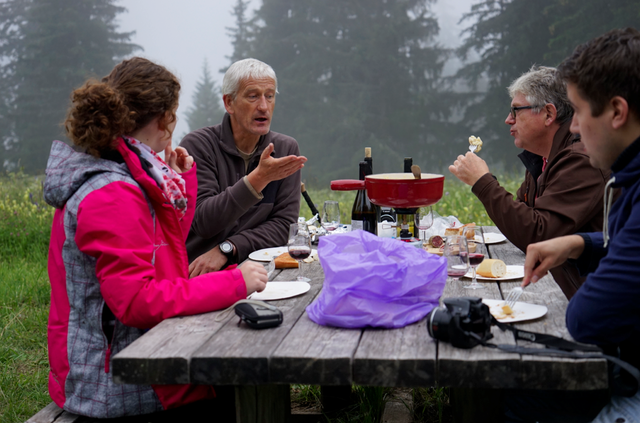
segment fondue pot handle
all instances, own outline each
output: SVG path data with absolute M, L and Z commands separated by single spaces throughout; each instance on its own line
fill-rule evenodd
M 331 181 L 331 190 L 340 191 L 361 190 L 365 190 L 365 181 L 359 180 L 344 179 L 342 180 L 337 180 Z

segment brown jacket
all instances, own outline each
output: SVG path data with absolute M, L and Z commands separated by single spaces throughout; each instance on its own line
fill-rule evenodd
M 497 180 L 490 174 L 486 174 L 475 183 L 472 190 L 484 205 L 489 216 L 504 235 L 516 246 L 524 252 L 529 244 L 560 236 L 581 232 L 593 232 L 602 230 L 604 188 L 611 172 L 593 168 L 578 137 L 569 132 L 570 121 L 560 126 L 555 136 L 545 171 L 542 173 L 542 157 L 526 151 L 519 155 L 526 168 L 525 179 L 518 191 L 516 202 L 510 193 L 500 186 Z M 566 263 L 551 270 L 553 277 L 568 298 L 572 297 L 584 280 L 573 265 Z
M 222 124 L 199 129 L 188 134 L 180 143 L 193 156 L 197 166 L 198 191 L 195 215 L 186 244 L 190 262 L 201 255 L 228 239 L 235 245 L 237 250 L 236 261 L 243 262 L 251 252 L 264 248 L 286 245 L 290 224 L 296 222 L 299 215 L 300 203 L 300 171 L 284 179 L 269 183 L 262 192 L 263 198 L 259 199 L 251 191 L 242 178 L 256 168 L 263 150 L 272 142 L 275 148 L 272 157 L 284 157 L 290 155 L 299 155 L 299 148 L 295 139 L 272 131 L 260 137 L 257 147 L 250 160 L 246 172 L 244 159 L 239 154 L 234 141 L 229 115 L 225 114 Z

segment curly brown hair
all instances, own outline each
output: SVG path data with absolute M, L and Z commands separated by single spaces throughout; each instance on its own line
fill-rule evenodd
M 74 144 L 85 149 L 90 154 L 98 157 L 104 152 L 114 149 L 114 143 L 117 137 L 132 133 L 146 125 L 156 118 L 160 117 L 161 126 L 166 126 L 176 120 L 175 110 L 179 100 L 180 83 L 176 77 L 164 67 L 140 57 L 135 57 L 117 64 L 112 71 L 100 81 L 90 80 L 72 93 L 72 104 L 69 110 L 64 124 L 67 132 Z

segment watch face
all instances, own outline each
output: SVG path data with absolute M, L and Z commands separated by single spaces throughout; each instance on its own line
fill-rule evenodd
M 228 242 L 222 242 L 224 243 L 220 244 L 220 248 L 223 253 L 228 254 L 232 253 L 233 249 L 232 245 Z

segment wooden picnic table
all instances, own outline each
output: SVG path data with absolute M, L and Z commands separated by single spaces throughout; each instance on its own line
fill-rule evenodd
M 468 350 L 455 348 L 448 344 L 434 341 L 427 333 L 425 320 L 399 329 L 343 329 L 317 325 L 309 319 L 305 309 L 320 292 L 325 277 L 318 261 L 307 266 L 307 276 L 311 278 L 311 290 L 302 296 L 271 302 L 284 312 L 283 325 L 265 330 L 255 330 L 243 325 L 238 326 L 238 318 L 232 313 L 224 320 L 216 322 L 219 312 L 169 319 L 158 325 L 113 358 L 113 373 L 115 382 L 137 384 L 188 384 L 235 385 L 239 422 L 282 422 L 288 420 L 290 411 L 289 384 L 304 384 L 339 387 L 352 385 L 396 387 L 451 387 L 452 402 L 464 402 L 464 408 L 457 411 L 457 421 L 480 421 L 476 410 L 485 410 L 487 421 L 491 412 L 497 413 L 500 389 L 535 389 L 590 390 L 607 389 L 607 365 L 602 359 L 573 359 L 520 355 L 480 346 Z M 545 305 L 549 310 L 543 318 L 514 325 L 525 330 L 547 333 L 572 340 L 565 326 L 565 312 L 568 302 L 550 274 L 527 288 L 521 301 Z M 520 280 L 483 283 L 484 289 L 470 292 L 462 287 L 466 281 L 447 281 L 443 297 L 476 296 L 491 299 L 503 299 L 510 290 L 521 284 Z M 523 265 L 525 255 L 509 241 L 488 245 L 489 257 L 502 259 L 507 265 Z M 528 344 L 493 326 L 493 342 L 503 344 Z M 274 272 L 271 279 L 277 281 L 295 280 L 297 268 Z M 500 232 L 494 227 L 485 227 L 485 232 Z

